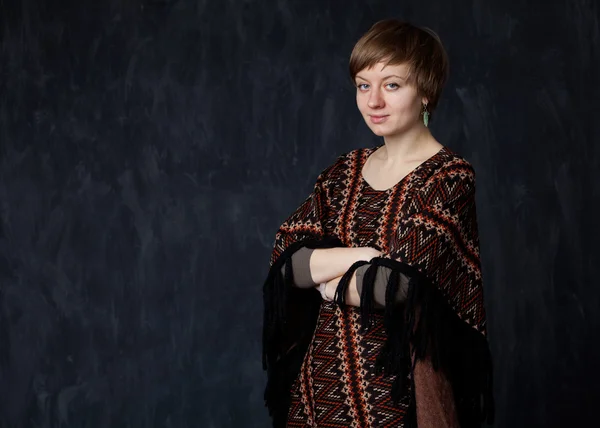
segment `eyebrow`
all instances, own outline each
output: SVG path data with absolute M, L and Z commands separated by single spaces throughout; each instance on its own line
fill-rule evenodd
M 383 80 L 390 79 L 388 78 L 394 77 L 398 78 L 402 80 L 407 80 L 405 79 L 407 78 L 396 75 L 388 75 L 381 80 Z M 359 79 L 363 80 L 368 81 L 368 80 L 358 75 L 356 75 L 356 78 Z

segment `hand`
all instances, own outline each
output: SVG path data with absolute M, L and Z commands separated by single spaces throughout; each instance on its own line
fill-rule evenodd
M 324 301 L 334 301 L 336 291 L 341 277 L 339 277 L 330 281 L 323 283 L 318 286 L 318 289 Z
M 318 289 L 324 301 L 330 301 L 333 299 L 329 299 L 327 296 L 326 290 L 327 288 L 327 283 L 323 283 L 318 286 Z
M 324 301 L 332 301 L 334 300 L 341 277 L 338 277 L 328 282 L 320 284 L 318 288 Z M 357 291 L 356 284 L 356 278 L 354 274 L 350 281 L 349 286 L 344 297 L 344 301 L 346 305 L 360 307 L 360 296 Z

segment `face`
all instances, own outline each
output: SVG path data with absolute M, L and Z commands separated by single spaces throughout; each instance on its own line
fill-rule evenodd
M 372 67 L 364 69 L 357 73 L 355 80 L 357 90 L 356 94 L 358 108 L 370 129 L 378 136 L 389 137 L 399 135 L 423 125 L 420 116 L 422 105 L 427 99 L 419 95 L 415 86 L 407 80 L 409 68 L 406 64 L 384 66 L 386 63 L 378 63 Z

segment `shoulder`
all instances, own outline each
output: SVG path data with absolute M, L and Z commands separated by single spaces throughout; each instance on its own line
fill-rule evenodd
M 453 182 L 460 181 L 466 184 L 470 182 L 474 185 L 476 177 L 476 171 L 472 164 L 464 157 L 448 148 L 446 148 L 439 161 L 432 170 L 425 184 L 448 181 Z
M 343 153 L 337 156 L 331 164 L 329 165 L 321 172 L 320 177 L 323 180 L 334 180 L 342 174 L 347 174 L 348 170 L 353 168 L 357 165 L 356 160 L 365 154 L 365 148 L 358 148 Z
M 369 149 L 365 148 L 357 148 L 346 152 L 344 152 L 338 156 L 335 163 L 340 166 L 348 166 L 349 164 L 366 155 L 366 154 Z
M 461 198 L 470 198 L 474 196 L 476 188 L 476 172 L 472 164 L 462 156 L 447 148 L 424 182 L 421 189 L 421 193 L 429 203 L 444 203 Z

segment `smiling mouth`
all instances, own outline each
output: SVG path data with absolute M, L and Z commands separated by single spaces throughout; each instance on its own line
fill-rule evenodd
M 369 115 L 371 122 L 377 124 L 382 123 L 387 119 L 388 115 Z

